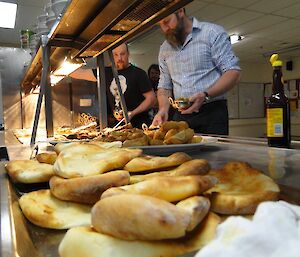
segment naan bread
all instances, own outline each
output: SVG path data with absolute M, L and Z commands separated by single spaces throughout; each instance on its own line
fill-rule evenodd
M 269 177 L 263 174 L 259 171 L 251 167 L 249 164 L 241 162 L 230 162 L 220 169 L 210 171 L 208 175 L 215 176 L 220 182 L 204 194 L 211 199 L 212 210 L 218 213 L 231 215 L 238 214 L 244 215 L 254 213 L 258 204 L 264 201 L 268 201 L 277 200 L 280 192 L 278 185 Z
M 167 168 L 174 167 L 182 164 L 183 163 L 192 159 L 190 156 L 185 153 L 181 152 L 177 152 L 167 157 L 153 156 L 144 156 L 136 158 L 135 158 L 129 162 L 125 165 L 124 169 L 129 171 L 130 172 L 139 172 L 146 171 L 161 170 Z
M 207 160 L 201 159 L 195 159 L 185 162 L 174 169 L 166 171 L 153 172 L 148 174 L 142 175 L 134 175 L 130 176 L 130 184 L 132 184 L 146 180 L 152 178 L 162 176 L 177 176 L 198 175 L 203 175 L 207 174 L 210 169 L 210 165 Z
M 218 181 L 215 177 L 211 176 L 206 176 L 195 175 L 191 176 L 175 176 L 171 177 L 166 176 L 162 177 L 155 177 L 135 184 L 118 187 L 114 187 L 107 190 L 103 193 L 101 198 L 111 197 L 111 196 L 125 193 L 146 195 L 151 196 L 171 202 L 176 202 L 187 198 L 193 196 L 199 195 L 204 192 L 213 187 Z
M 142 150 L 138 149 L 116 148 L 111 148 L 103 150 L 99 147 L 95 145 L 90 144 L 83 147 L 85 151 L 82 151 L 81 146 L 77 150 L 77 147 L 71 148 L 66 148 L 59 154 L 55 163 L 53 167 L 55 174 L 65 178 L 71 178 L 89 176 L 94 175 L 101 174 L 105 172 L 117 169 L 122 169 L 125 165 L 127 163 L 134 158 L 142 154 Z
M 126 240 L 157 240 L 177 238 L 185 236 L 187 232 L 193 230 L 195 226 L 199 224 L 208 212 L 209 208 L 208 199 L 201 197 L 195 197 L 189 198 L 177 206 L 166 201 L 153 197 L 142 195 L 128 194 L 124 194 L 102 199 L 95 204 L 92 209 L 92 225 L 96 231 Z
M 37 161 L 41 163 L 45 163 L 53 165 L 55 163 L 57 156 L 58 155 L 54 152 L 44 152 L 46 153 L 41 153 L 36 155 L 36 157 Z
M 93 204 L 99 200 L 101 196 L 104 191 L 111 187 L 115 187 L 129 184 L 129 173 L 124 170 L 117 170 L 119 171 L 114 171 L 103 174 L 85 177 L 66 179 L 57 176 L 53 176 L 49 181 L 51 193 L 59 199 L 67 201 L 71 201 L 80 203 Z
M 54 174 L 52 165 L 44 163 L 41 163 L 35 160 L 12 160 L 14 161 L 10 161 L 5 165 L 6 171 L 7 169 L 8 174 L 13 181 L 17 183 L 36 183 L 47 182 Z
M 129 241 L 116 238 L 103 234 L 97 232 L 89 227 L 80 227 L 69 229 L 59 246 L 59 255 L 62 257 L 81 257 L 85 256 L 92 257 L 132 257 L 136 256 L 141 257 L 174 257 L 198 250 L 209 243 L 213 239 L 215 238 L 215 234 L 216 228 L 220 221 L 220 218 L 215 214 L 209 213 L 201 224 L 191 233 L 186 237 L 180 239 L 156 241 L 140 241 L 142 240 Z
M 56 199 L 55 197 L 51 195 L 50 190 L 38 190 L 23 195 L 19 200 L 19 204 L 23 213 L 28 220 L 34 224 L 42 227 L 56 229 L 65 229 L 78 226 L 87 226 L 91 224 L 91 206 L 87 205 L 80 204 L 67 202 Z

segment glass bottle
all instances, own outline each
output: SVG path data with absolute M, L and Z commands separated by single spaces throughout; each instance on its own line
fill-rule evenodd
M 273 79 L 272 92 L 271 96 L 267 100 L 266 108 L 267 114 L 267 131 L 268 145 L 272 147 L 278 147 L 289 148 L 291 140 L 290 129 L 290 110 L 289 101 L 287 97 L 284 92 L 284 85 L 282 75 L 282 61 L 278 59 L 278 54 L 273 54 L 270 59 L 270 61 L 273 67 Z

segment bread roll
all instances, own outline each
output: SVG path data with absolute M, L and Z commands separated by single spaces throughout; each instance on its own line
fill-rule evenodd
M 190 128 L 188 128 L 183 130 L 182 130 L 175 134 L 169 137 L 164 139 L 163 143 L 168 145 L 171 144 L 183 144 L 187 143 L 192 140 L 192 139 L 194 135 L 194 130 Z
M 139 240 L 131 241 L 119 239 L 114 237 L 97 232 L 90 227 L 78 227 L 69 229 L 61 242 L 59 246 L 59 255 L 62 257 L 81 257 L 85 256 L 92 257 L 132 257 L 136 256 L 141 257 L 174 257 L 198 250 L 211 241 L 215 236 L 216 228 L 220 221 L 220 218 L 215 214 L 209 213 L 200 225 L 191 233 L 187 236 L 180 239 L 156 241 L 143 241 Z
M 192 231 L 205 217 L 208 213 L 210 208 L 210 202 L 207 198 L 200 196 L 194 196 L 189 198 L 188 198 L 177 203 L 176 206 L 184 209 L 190 213 L 191 217 L 190 222 L 187 228 L 187 231 Z
M 53 169 L 53 165 L 47 164 L 45 163 L 41 163 L 35 160 L 12 160 L 14 161 L 10 161 L 5 165 L 6 171 L 7 169 L 8 174 L 13 181 L 17 183 L 36 183 L 47 182 L 54 174 Z
M 163 171 L 155 172 L 143 175 L 134 175 L 130 176 L 130 184 L 132 184 L 146 180 L 154 177 L 163 176 L 176 176 L 197 175 L 205 175 L 210 169 L 210 165 L 208 161 L 203 159 L 194 159 L 189 161 L 185 162 L 174 169 L 166 171 Z
M 36 155 L 36 157 L 37 161 L 41 163 L 45 163 L 53 165 L 55 163 L 57 156 L 58 155 L 54 152 L 48 152 L 50 153 L 46 152 L 48 153 L 41 153 Z
M 50 180 L 50 189 L 52 194 L 56 197 L 61 200 L 70 201 L 81 203 L 92 204 L 96 203 L 100 198 L 102 193 L 107 189 L 111 187 L 126 185 L 129 183 L 129 172 L 122 170 L 117 170 L 119 171 L 114 171 L 104 174 L 78 178 L 65 179 L 57 176 L 53 176 Z
M 95 204 L 92 209 L 92 225 L 98 232 L 110 235 L 119 238 L 127 240 L 158 240 L 183 237 L 186 233 L 186 229 L 190 222 L 190 214 L 185 210 L 165 201 L 149 196 L 130 194 L 122 194 L 102 199 Z
M 195 175 L 191 176 L 155 177 L 135 184 L 119 187 L 111 188 L 107 190 L 102 194 L 102 198 L 110 197 L 116 195 L 125 193 L 146 195 L 156 197 L 165 200 L 169 202 L 174 202 L 182 200 L 192 196 L 198 195 L 204 192 L 212 187 L 217 183 L 217 178 L 210 176 L 199 176 Z
M 60 229 L 65 229 L 73 227 L 78 226 L 90 225 L 91 213 L 91 206 L 87 205 L 80 204 L 67 202 L 56 199 L 55 197 L 51 195 L 50 190 L 38 190 L 22 195 L 19 200 L 19 204 L 23 213 L 28 220 L 34 224 L 45 228 Z
M 192 159 L 190 156 L 185 153 L 181 152 L 177 152 L 167 157 L 153 156 L 143 156 L 135 158 L 130 161 L 125 165 L 124 169 L 130 172 L 137 172 L 146 171 L 161 170 L 163 169 L 177 166 L 183 163 Z
M 278 185 L 269 177 L 263 174 L 259 171 L 251 167 L 249 164 L 241 162 L 231 162 L 226 164 L 223 168 L 215 170 L 211 170 L 209 174 L 216 177 L 220 182 L 205 193 L 211 200 L 211 206 L 212 210 L 220 214 L 235 215 L 245 215 L 254 213 L 258 204 L 264 201 L 268 201 L 277 200 L 280 192 Z
M 60 176 L 66 178 L 71 178 L 89 176 L 94 175 L 101 174 L 105 172 L 117 169 L 122 169 L 125 165 L 127 163 L 134 158 L 142 154 L 142 150 L 138 149 L 115 148 L 111 148 L 99 151 L 101 148 L 95 145 L 85 145 L 83 148 L 79 146 L 79 149 L 65 148 L 58 156 L 53 168 L 55 173 Z M 85 151 L 82 151 L 84 147 Z

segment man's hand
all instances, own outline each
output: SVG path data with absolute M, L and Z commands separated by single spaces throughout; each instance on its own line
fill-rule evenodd
M 160 111 L 158 111 L 158 112 L 155 116 L 152 122 L 152 126 L 157 126 L 164 122 L 168 120 L 168 112 Z
M 184 110 L 180 110 L 181 114 L 187 114 L 198 113 L 200 109 L 204 102 L 205 98 L 205 94 L 202 92 L 200 93 L 198 93 L 189 98 L 189 101 L 193 104 L 190 107 Z

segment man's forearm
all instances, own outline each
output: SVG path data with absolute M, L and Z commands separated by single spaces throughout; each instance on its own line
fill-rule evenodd
M 240 79 L 240 71 L 236 70 L 230 70 L 226 72 L 216 81 L 216 83 L 207 90 L 207 92 L 210 96 L 215 97 L 221 95 L 225 93 L 231 89 L 239 83 Z
M 140 113 L 147 111 L 154 106 L 156 100 L 154 92 L 151 91 L 144 94 L 145 98 L 143 102 L 133 110 L 131 112 L 133 116 L 134 116 Z
M 168 112 L 170 104 L 168 98 L 172 96 L 172 91 L 170 90 L 163 89 L 159 88 L 157 92 L 157 97 L 159 105 L 159 110 L 162 111 Z

